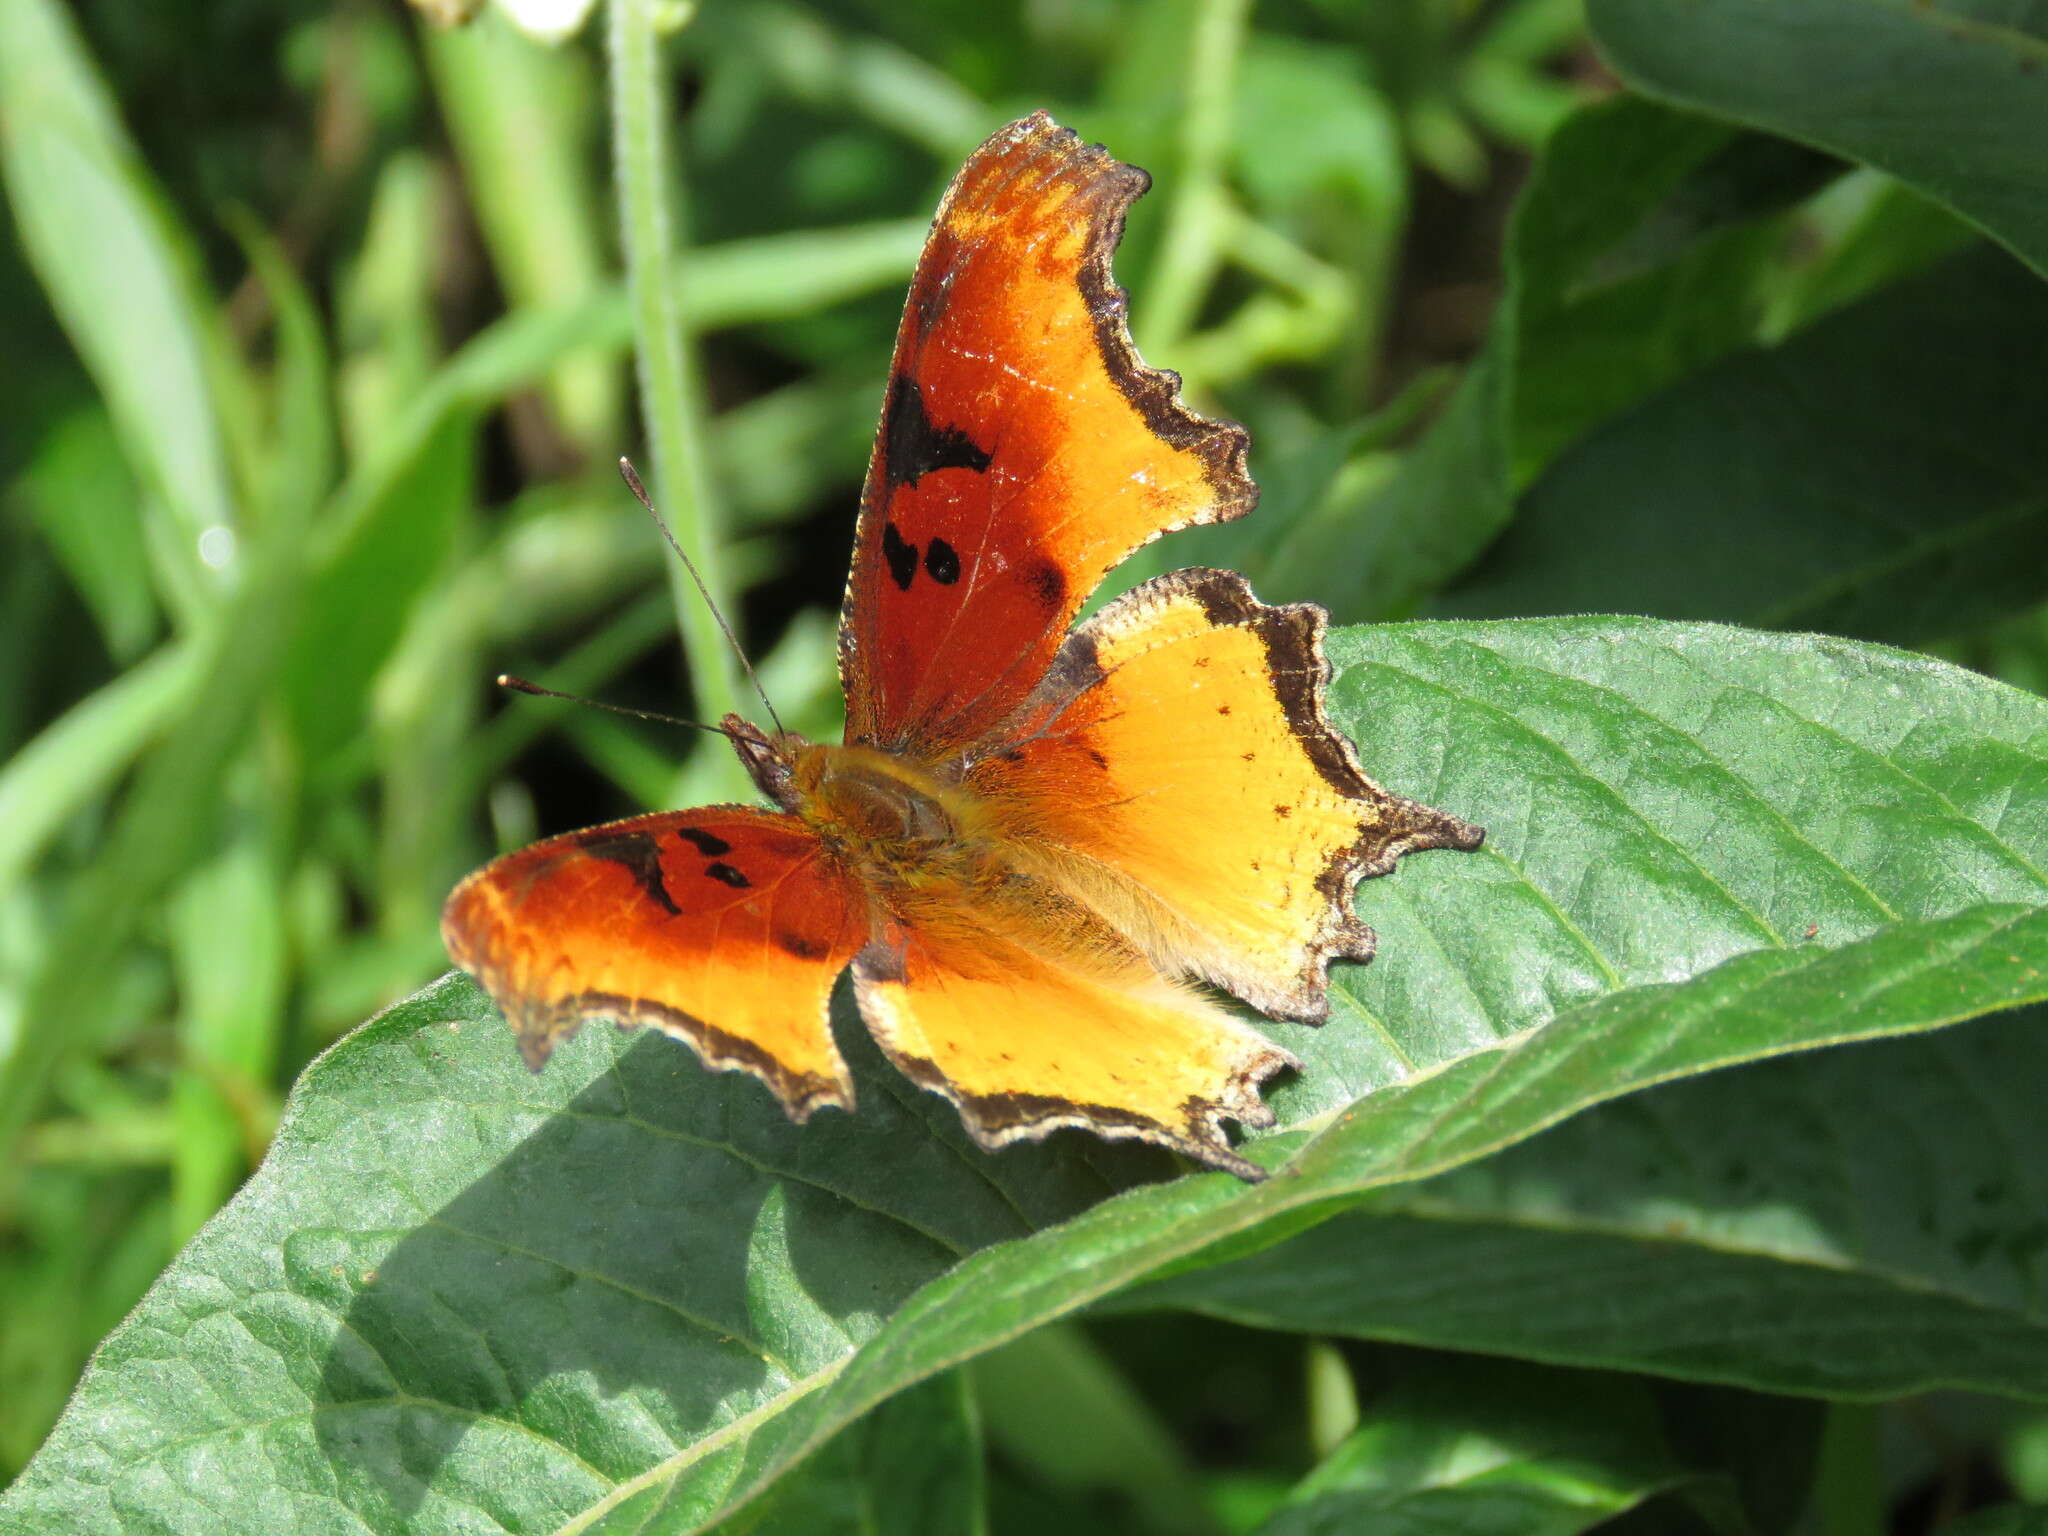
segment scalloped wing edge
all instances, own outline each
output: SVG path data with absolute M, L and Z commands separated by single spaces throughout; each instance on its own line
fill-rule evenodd
M 1346 798 L 1363 802 L 1379 814 L 1350 844 L 1335 850 L 1313 883 L 1326 900 L 1323 922 L 1310 940 L 1297 987 L 1287 994 L 1251 993 L 1224 975 L 1209 978 L 1273 1018 L 1318 1025 L 1328 1017 L 1328 967 L 1334 959 L 1368 962 L 1376 951 L 1376 934 L 1354 913 L 1353 896 L 1360 881 L 1390 873 L 1404 854 L 1440 848 L 1471 851 L 1483 845 L 1484 828 L 1384 788 L 1364 772 L 1355 744 L 1328 719 L 1326 690 L 1333 674 L 1324 647 L 1329 615 L 1315 603 L 1264 604 L 1238 572 L 1191 566 L 1149 579 L 1112 601 L 1069 636 L 1042 686 L 1015 717 L 1040 730 L 1069 702 L 1105 677 L 1098 648 L 1127 612 L 1181 596 L 1194 600 L 1214 627 L 1250 627 L 1265 647 L 1268 676 L 1292 732 L 1321 778 Z M 1118 658 L 1121 663 L 1143 652 L 1143 647 Z
M 1081 1129 L 1108 1140 L 1135 1140 L 1162 1146 L 1250 1183 L 1262 1182 L 1271 1172 L 1241 1155 L 1229 1143 L 1222 1121 L 1235 1120 L 1247 1131 L 1270 1129 L 1276 1122 L 1275 1112 L 1262 1098 L 1262 1083 L 1284 1069 L 1301 1070 L 1301 1060 L 1244 1025 L 1245 1046 L 1226 1073 L 1220 1092 L 1213 1098 L 1192 1095 L 1183 1102 L 1183 1129 L 1124 1108 L 1027 1093 L 975 1094 L 958 1087 L 933 1060 L 897 1045 L 896 1004 L 883 987 L 900 979 L 899 957 L 882 945 L 870 945 L 852 963 L 856 997 L 864 1022 L 893 1065 L 913 1082 L 953 1103 L 972 1140 L 990 1153 L 1015 1144 L 1040 1140 L 1061 1129 Z

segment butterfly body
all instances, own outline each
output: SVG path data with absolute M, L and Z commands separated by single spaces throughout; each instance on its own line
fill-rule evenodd
M 849 737 L 830 746 L 728 717 L 722 726 L 770 807 L 719 806 L 647 816 L 553 839 L 498 860 L 456 888 L 443 919 L 450 954 L 498 999 L 536 1070 L 558 1040 L 591 1016 L 653 1026 L 686 1040 L 710 1066 L 753 1072 L 799 1121 L 821 1105 L 853 1106 L 853 1085 L 828 1026 L 830 991 L 848 969 L 867 1028 L 899 1070 L 956 1103 L 974 1139 L 990 1149 L 1066 1126 L 1154 1141 L 1251 1180 L 1264 1172 L 1230 1147 L 1221 1123 L 1271 1124 L 1259 1085 L 1296 1059 L 1214 1001 L 1207 982 L 1280 1019 L 1323 1021 L 1332 959 L 1369 959 L 1374 937 L 1351 911 L 1352 886 L 1415 849 L 1478 846 L 1481 830 L 1375 785 L 1323 712 L 1325 615 L 1311 605 L 1263 605 L 1235 574 L 1191 568 L 1146 582 L 1075 624 L 1090 591 L 1134 548 L 1176 528 L 1242 516 L 1255 503 L 1241 428 L 1188 412 L 1172 375 L 1145 367 L 1130 343 L 1108 260 L 1145 176 L 1038 115 L 1003 129 L 970 158 L 943 200 L 907 303 L 863 501 L 839 642 Z
M 791 765 L 791 799 L 784 805 L 875 886 L 952 884 L 972 881 L 996 847 L 997 836 L 984 807 L 964 787 L 944 782 L 936 772 L 903 756 L 868 747 L 807 744 L 798 751 Z
M 1063 867 L 1057 847 L 1036 848 L 1027 800 L 988 800 L 971 787 L 963 761 L 929 766 L 896 752 L 855 744 L 819 744 L 787 732 L 769 736 L 735 716 L 724 727 L 738 734 L 740 754 L 762 792 L 817 838 L 821 857 L 867 897 L 870 940 L 885 954 L 906 926 L 944 925 L 947 912 L 973 912 L 988 929 L 1055 958 L 1060 964 L 1103 976 L 1139 977 L 1146 966 L 1171 965 L 1132 934 L 1151 931 L 1142 901 L 1124 894 L 1106 872 L 1091 898 L 1087 866 Z

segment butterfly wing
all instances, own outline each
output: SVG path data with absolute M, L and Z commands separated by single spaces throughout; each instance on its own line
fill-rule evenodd
M 865 899 L 853 878 L 794 816 L 738 805 L 632 818 L 545 841 L 494 861 L 456 887 L 444 910 L 443 933 L 450 955 L 498 1000 L 536 1071 L 558 1043 L 589 1017 L 658 1028 L 687 1042 L 710 1068 L 748 1070 L 767 1084 L 795 1119 L 824 1104 L 853 1105 L 853 1084 L 831 1036 L 827 1012 L 833 982 L 870 935 Z
M 999 132 L 969 159 L 945 195 L 910 290 L 863 502 L 841 628 L 841 672 L 849 709 L 848 740 L 937 761 L 980 739 L 1036 688 L 1088 593 L 1131 551 L 1169 529 L 1241 516 L 1257 499 L 1244 468 L 1246 436 L 1237 425 L 1198 418 L 1177 401 L 1178 377 L 1143 366 L 1125 328 L 1125 297 L 1109 273 L 1127 207 L 1149 185 L 1147 176 L 1038 114 Z
M 1359 878 L 1388 872 L 1401 854 L 1431 847 L 1477 848 L 1481 829 L 1385 790 L 1364 774 L 1349 743 L 1324 715 L 1323 611 L 1312 605 L 1263 606 L 1235 573 L 1190 568 L 1149 581 L 1109 605 L 1072 635 L 1010 746 L 982 757 L 968 770 L 968 785 L 1010 813 L 1009 836 L 1022 867 L 1042 872 L 1098 910 L 1117 914 L 1167 969 L 1202 976 L 1273 1016 L 1318 1023 L 1327 1013 L 1327 965 L 1331 958 L 1369 959 L 1374 935 L 1352 914 L 1351 893 Z
M 1217 1006 L 1162 977 L 1137 955 L 1057 954 L 1021 941 L 971 909 L 918 913 L 863 952 L 854 967 L 857 998 L 870 1032 L 894 1064 L 914 1081 L 951 1099 L 976 1142 L 991 1150 L 1068 1126 L 1161 1144 L 1251 1181 L 1265 1172 L 1232 1150 L 1220 1124 L 1227 1117 L 1251 1127 L 1271 1126 L 1274 1116 L 1260 1098 L 1259 1083 L 1295 1059 Z

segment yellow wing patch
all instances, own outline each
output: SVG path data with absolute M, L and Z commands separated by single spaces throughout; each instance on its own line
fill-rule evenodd
M 1258 1087 L 1270 1074 L 1300 1063 L 1222 1009 L 1154 972 L 1141 958 L 1091 964 L 1040 952 L 954 914 L 933 926 L 909 925 L 890 943 L 874 945 L 854 963 L 856 991 L 864 1019 L 881 1048 L 906 1076 L 954 1101 L 976 1142 L 991 1149 L 1067 1127 L 1161 1144 L 1249 1180 L 1265 1173 L 1231 1149 L 1221 1126 L 1226 1117 L 1258 1129 L 1274 1123 Z
M 1374 935 L 1351 912 L 1351 893 L 1359 878 L 1387 872 L 1399 855 L 1427 847 L 1477 847 L 1480 829 L 1383 789 L 1364 775 L 1351 748 L 1323 716 L 1322 611 L 1310 605 L 1267 607 L 1231 572 L 1187 569 L 1146 583 L 1108 607 L 1069 639 L 1048 687 L 1026 712 L 1016 745 L 975 763 L 967 780 L 1007 818 L 1021 866 L 1068 890 L 1132 935 L 1165 969 L 1204 976 L 1273 1016 L 1318 1023 L 1327 1015 L 1327 961 L 1370 957 Z

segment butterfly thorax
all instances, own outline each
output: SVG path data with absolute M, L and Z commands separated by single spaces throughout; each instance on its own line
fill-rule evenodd
M 768 734 L 730 719 L 726 729 L 756 785 L 784 810 L 791 812 L 868 875 L 884 884 L 924 885 L 973 881 L 989 872 L 993 854 L 986 811 L 972 791 L 945 780 L 921 763 L 869 746 L 815 744 L 794 733 Z

